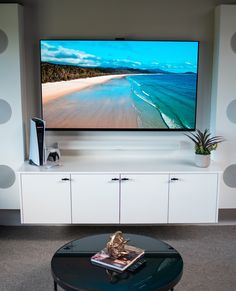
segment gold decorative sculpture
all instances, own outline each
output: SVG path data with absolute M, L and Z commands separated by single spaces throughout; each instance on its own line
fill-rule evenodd
M 110 257 L 116 259 L 127 254 L 129 253 L 125 250 L 125 246 L 128 241 L 124 239 L 123 234 L 121 231 L 116 231 L 111 237 L 110 241 L 106 244 L 107 251 Z

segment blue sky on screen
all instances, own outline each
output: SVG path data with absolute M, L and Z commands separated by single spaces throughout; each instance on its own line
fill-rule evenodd
M 50 40 L 41 40 L 41 61 L 59 64 L 76 65 L 86 67 L 124 68 L 143 69 L 154 70 L 159 69 L 171 72 L 197 72 L 197 64 L 198 42 L 165 41 L 89 41 L 67 40 L 62 41 Z

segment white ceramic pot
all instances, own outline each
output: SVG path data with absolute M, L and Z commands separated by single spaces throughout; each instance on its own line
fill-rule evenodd
M 204 167 L 208 167 L 210 164 L 211 156 L 210 154 L 208 155 L 195 154 L 195 162 L 196 166 L 206 168 Z

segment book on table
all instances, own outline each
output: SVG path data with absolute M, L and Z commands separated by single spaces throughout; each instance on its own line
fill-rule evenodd
M 123 255 L 123 256 L 116 259 L 115 258 L 111 258 L 107 252 L 107 249 L 105 248 L 91 257 L 91 262 L 96 265 L 115 271 L 122 272 L 125 270 L 134 263 L 145 254 L 144 250 L 133 246 L 127 245 L 125 247 L 125 251 L 127 251 L 127 254 Z

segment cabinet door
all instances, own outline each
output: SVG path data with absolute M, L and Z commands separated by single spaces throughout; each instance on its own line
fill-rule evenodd
M 169 175 L 147 174 L 133 175 L 127 174 L 129 175 L 121 175 L 121 189 L 120 222 L 123 223 L 144 223 L 167 223 L 168 197 L 168 183 Z
M 171 175 L 170 179 L 169 202 L 169 223 L 199 223 L 216 222 L 217 218 L 217 174 L 178 174 L 174 175 Z
M 70 187 L 70 175 L 52 174 L 22 174 L 21 177 L 22 211 L 22 218 L 24 223 L 71 223 L 71 210 Z
M 95 224 L 118 223 L 119 221 L 119 175 L 95 174 L 91 174 L 85 175 L 79 174 L 77 175 L 72 175 L 72 223 L 91 223 Z

